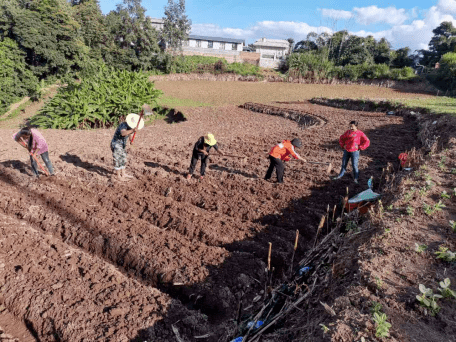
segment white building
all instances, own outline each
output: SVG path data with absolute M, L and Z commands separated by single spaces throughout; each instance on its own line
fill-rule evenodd
M 151 23 L 152 27 L 159 31 L 163 29 L 164 25 L 164 19 L 156 18 L 147 17 Z
M 244 40 L 228 38 L 214 37 L 203 36 L 193 35 L 189 35 L 188 40 L 183 43 L 183 50 L 193 50 L 201 52 L 210 52 L 208 53 L 217 52 L 237 52 L 242 51 L 245 44 Z
M 290 44 L 287 40 L 271 39 L 262 38 L 258 40 L 252 45 L 255 47 L 255 52 L 260 53 L 260 66 L 270 68 L 278 68 L 282 62 L 284 62 L 287 54 L 289 54 Z

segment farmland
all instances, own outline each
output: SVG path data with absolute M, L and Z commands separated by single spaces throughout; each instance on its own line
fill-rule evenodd
M 33 181 L 27 155 L 10 137 L 16 129 L 2 128 L 3 150 L 0 159 L 0 216 L 0 301 L 17 322 L 26 322 L 36 338 L 43 341 L 172 341 L 176 339 L 176 331 L 188 341 L 229 341 L 235 331 L 233 320 L 241 303 L 246 309 L 265 288 L 268 245 L 272 243 L 273 284 L 280 284 L 288 271 L 296 230 L 301 233 L 295 260 L 300 260 L 313 245 L 320 218 L 347 193 L 354 194 L 365 189 L 368 178 L 379 179 L 387 163 L 397 163 L 397 157 L 401 152 L 420 147 L 417 122 L 410 117 L 388 116 L 384 113 L 339 109 L 312 104 L 306 100 L 316 96 L 384 99 L 428 99 L 430 95 L 410 93 L 385 88 L 360 86 L 191 81 L 173 82 L 160 81 L 155 83 L 171 104 L 183 111 L 187 121 L 171 124 L 157 120 L 139 132 L 134 145 L 129 148 L 127 169 L 136 179 L 122 184 L 110 182 L 112 158 L 109 146 L 114 130 L 103 129 L 79 131 L 43 130 L 58 176 Z M 304 147 L 297 151 L 309 161 L 330 162 L 335 166 L 334 177 L 340 166 L 341 152 L 337 142 L 351 120 L 357 120 L 371 141 L 371 147 L 362 154 L 360 161 L 360 185 L 353 184 L 351 174 L 338 181 L 331 181 L 323 166 L 295 161 L 288 163 L 285 173 L 285 184 L 279 185 L 263 180 L 268 164 L 267 155 L 271 147 L 284 139 L 300 137 Z M 213 132 L 224 152 L 247 156 L 247 161 L 213 154 L 205 180 L 185 180 L 193 145 L 199 137 L 208 132 Z M 317 127 L 305 127 L 282 117 L 252 112 L 238 106 L 246 102 L 266 103 L 320 118 L 324 123 Z

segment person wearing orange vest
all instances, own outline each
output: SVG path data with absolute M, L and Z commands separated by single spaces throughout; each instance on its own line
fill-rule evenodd
M 285 166 L 283 162 L 291 160 L 291 156 L 296 159 L 301 160 L 305 162 L 306 160 L 298 155 L 295 151 L 294 147 L 298 148 L 302 146 L 301 139 L 296 138 L 291 141 L 287 140 L 284 140 L 280 143 L 274 146 L 269 153 L 270 164 L 264 179 L 269 180 L 270 179 L 275 167 L 277 176 L 277 183 L 283 183 L 283 179 Z

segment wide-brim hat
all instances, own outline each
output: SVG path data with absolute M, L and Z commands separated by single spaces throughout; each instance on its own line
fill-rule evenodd
M 129 113 L 126 118 L 126 122 L 131 129 L 133 129 L 137 127 L 138 130 L 141 130 L 144 126 L 144 121 L 139 115 L 134 113 Z M 139 126 L 138 124 L 139 121 Z
M 204 136 L 204 142 L 208 145 L 210 146 L 214 146 L 217 142 L 213 134 L 209 133 L 208 134 Z

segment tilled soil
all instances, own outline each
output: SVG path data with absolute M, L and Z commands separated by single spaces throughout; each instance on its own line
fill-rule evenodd
M 301 235 L 296 260 L 313 244 L 318 223 L 322 214 L 339 202 L 339 196 L 364 190 L 369 176 L 378 177 L 388 162 L 396 163 L 398 154 L 417 145 L 414 121 L 381 113 L 347 111 L 304 103 L 278 105 L 316 115 L 326 120 L 326 125 L 304 129 L 292 120 L 251 112 L 234 106 L 190 109 L 185 114 L 189 121 L 177 124 L 156 123 L 140 132 L 134 145 L 130 147 L 127 169 L 136 179 L 126 183 L 110 182 L 111 158 L 109 144 L 114 130 L 76 131 L 42 131 L 50 146 L 50 155 L 59 176 L 33 181 L 26 152 L 8 138 L 14 130 L 3 130 L 4 144 L 0 167 L 0 212 L 4 217 L 0 226 L 0 282 L 5 305 L 10 312 L 27 323 L 41 341 L 125 341 L 137 339 L 170 340 L 177 334 L 191 340 L 196 336 L 206 336 L 205 341 L 229 339 L 240 298 L 245 309 L 263 288 L 269 241 L 273 245 L 272 261 L 275 282 L 280 282 L 289 266 L 296 229 Z M 337 142 L 351 120 L 359 120 L 361 128 L 371 140 L 371 148 L 362 153 L 360 185 L 354 185 L 349 174 L 339 181 L 330 181 L 324 166 L 298 162 L 288 162 L 285 184 L 279 185 L 262 180 L 268 166 L 267 154 L 271 147 L 282 140 L 300 137 L 305 144 L 298 152 L 310 161 L 332 162 L 338 172 L 342 153 Z M 205 180 L 184 180 L 193 146 L 197 138 L 209 131 L 214 133 L 224 153 L 248 156 L 248 161 L 213 154 Z

